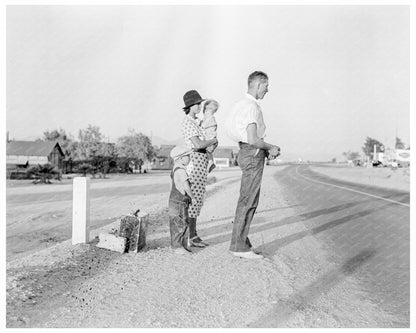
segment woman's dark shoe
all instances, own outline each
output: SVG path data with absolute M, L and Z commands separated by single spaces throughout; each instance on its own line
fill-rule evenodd
M 208 246 L 208 244 L 202 241 L 202 239 L 198 237 L 200 236 L 196 236 L 194 237 L 189 239 L 188 242 L 188 246 L 198 247 L 202 248 Z
M 204 246 L 209 246 L 209 244 L 205 242 L 198 236 L 197 236 L 192 239 L 194 243 L 202 244 Z

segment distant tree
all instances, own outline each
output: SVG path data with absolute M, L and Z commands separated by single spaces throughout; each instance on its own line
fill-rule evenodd
M 43 132 L 44 138 L 44 140 L 51 141 L 56 141 L 60 140 L 64 141 L 68 139 L 68 136 L 64 130 L 60 128 L 61 129 L 55 130 L 47 130 Z
M 367 137 L 363 147 L 362 148 L 363 151 L 365 155 L 371 157 L 369 158 L 374 159 L 374 145 L 376 145 L 376 152 L 380 152 L 381 151 L 380 148 L 384 145 L 379 141 L 370 137 Z
M 85 160 L 93 159 L 96 155 L 103 155 L 104 145 L 103 141 L 104 135 L 100 132 L 100 128 L 97 126 L 88 125 L 87 129 L 83 130 L 79 130 L 78 137 L 79 141 L 75 146 L 74 152 L 74 156 L 76 159 Z
M 343 155 L 348 160 L 355 160 L 359 158 L 360 156 L 361 155 L 357 152 L 347 151 L 348 152 L 344 152 Z
M 47 130 L 42 134 L 44 135 L 43 140 L 46 141 L 58 141 L 63 151 L 66 156 L 71 156 L 72 152 L 73 154 L 75 144 L 73 136 L 71 134 L 67 134 L 64 130 L 60 128 L 60 129 L 51 130 Z
M 405 149 L 405 144 L 402 142 L 400 138 L 396 137 L 395 148 L 396 149 Z
M 116 152 L 119 156 L 128 158 L 134 160 L 139 164 L 146 160 L 151 160 L 155 156 L 155 152 L 153 147 L 151 144 L 150 138 L 145 135 L 141 133 L 136 133 L 134 129 L 129 129 L 127 134 L 119 138 L 118 139 L 115 148 Z
M 333 159 L 332 157 L 331 163 L 336 163 L 336 161 L 337 161 L 335 157 Z
M 115 144 L 113 143 L 109 143 L 103 142 L 101 146 L 100 153 L 102 156 L 106 156 L 111 157 L 116 155 L 117 154 Z

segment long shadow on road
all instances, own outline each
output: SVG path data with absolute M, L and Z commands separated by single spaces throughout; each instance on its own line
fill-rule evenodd
M 288 236 L 283 238 L 278 239 L 272 242 L 267 243 L 259 247 L 260 250 L 262 250 L 265 256 L 272 256 L 276 253 L 278 249 L 291 243 L 308 236 L 317 234 L 340 225 L 363 217 L 371 214 L 376 211 L 380 211 L 380 207 L 376 209 L 369 209 L 365 210 L 336 219 L 313 228 L 302 231 Z M 395 204 L 390 204 L 383 207 L 383 209 L 388 206 Z
M 335 206 L 284 218 L 283 219 L 267 223 L 260 225 L 256 225 L 256 217 L 250 229 L 251 234 L 272 229 L 277 227 L 305 221 L 321 216 L 336 213 L 364 203 L 367 201 L 356 201 Z M 327 223 L 314 228 L 303 231 L 277 240 L 262 246 L 261 249 L 271 255 L 270 249 L 275 252 L 277 248 L 288 244 L 299 239 L 325 230 L 372 213 L 377 209 L 368 209 Z M 205 228 L 203 232 L 207 237 L 220 233 L 222 233 L 215 237 L 209 238 L 208 243 L 213 245 L 230 241 L 231 237 L 232 222 L 225 225 L 215 226 L 209 228 Z M 169 237 L 167 236 L 152 240 L 152 244 L 149 244 L 147 249 L 151 249 L 169 243 Z M 274 208 L 271 209 L 259 211 L 259 213 L 273 211 L 282 208 Z M 234 217 L 224 217 L 209 222 L 225 220 Z M 369 199 L 367 202 L 374 201 L 373 199 Z
M 248 327 L 252 328 L 256 327 L 260 328 L 271 327 L 284 327 L 286 323 L 295 312 L 307 309 L 316 300 L 323 294 L 328 292 L 347 277 L 351 275 L 368 261 L 376 255 L 376 249 L 363 249 L 361 252 L 347 260 L 340 268 L 334 269 L 287 298 L 278 300 L 278 304 L 267 314 L 249 325 Z

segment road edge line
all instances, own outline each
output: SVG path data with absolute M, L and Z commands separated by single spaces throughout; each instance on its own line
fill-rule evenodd
M 296 173 L 300 176 L 308 180 L 313 182 L 322 184 L 326 185 L 331 186 L 342 189 L 361 194 L 382 200 L 397 204 L 408 207 L 410 208 L 410 204 L 407 204 L 396 201 L 389 199 L 388 199 L 374 195 L 364 192 L 356 190 L 351 189 L 346 187 L 336 185 L 315 180 L 314 180 L 299 173 L 298 171 L 299 165 L 296 169 Z

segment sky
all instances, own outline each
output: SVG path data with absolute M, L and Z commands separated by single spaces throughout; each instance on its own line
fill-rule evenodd
M 31 140 L 42 137 L 44 131 L 61 128 L 75 137 L 90 124 L 100 127 L 102 133 L 113 143 L 132 128 L 138 132 L 171 140 L 181 137 L 183 95 L 187 90 L 196 89 L 205 98 L 214 98 L 221 104 L 217 114 L 219 144 L 225 146 L 236 145 L 226 136 L 225 123 L 234 103 L 243 97 L 247 89 L 247 76 L 255 70 L 262 70 L 269 75 L 269 92 L 261 102 L 266 127 L 266 141 L 280 146 L 283 160 L 301 159 L 318 160 L 342 159 L 342 153 L 349 150 L 360 152 L 367 136 L 374 138 L 393 148 L 396 134 L 406 145 L 410 145 L 410 31 L 408 6 L 177 6 L 8 6 L 6 14 L 6 129 L 13 140 Z

